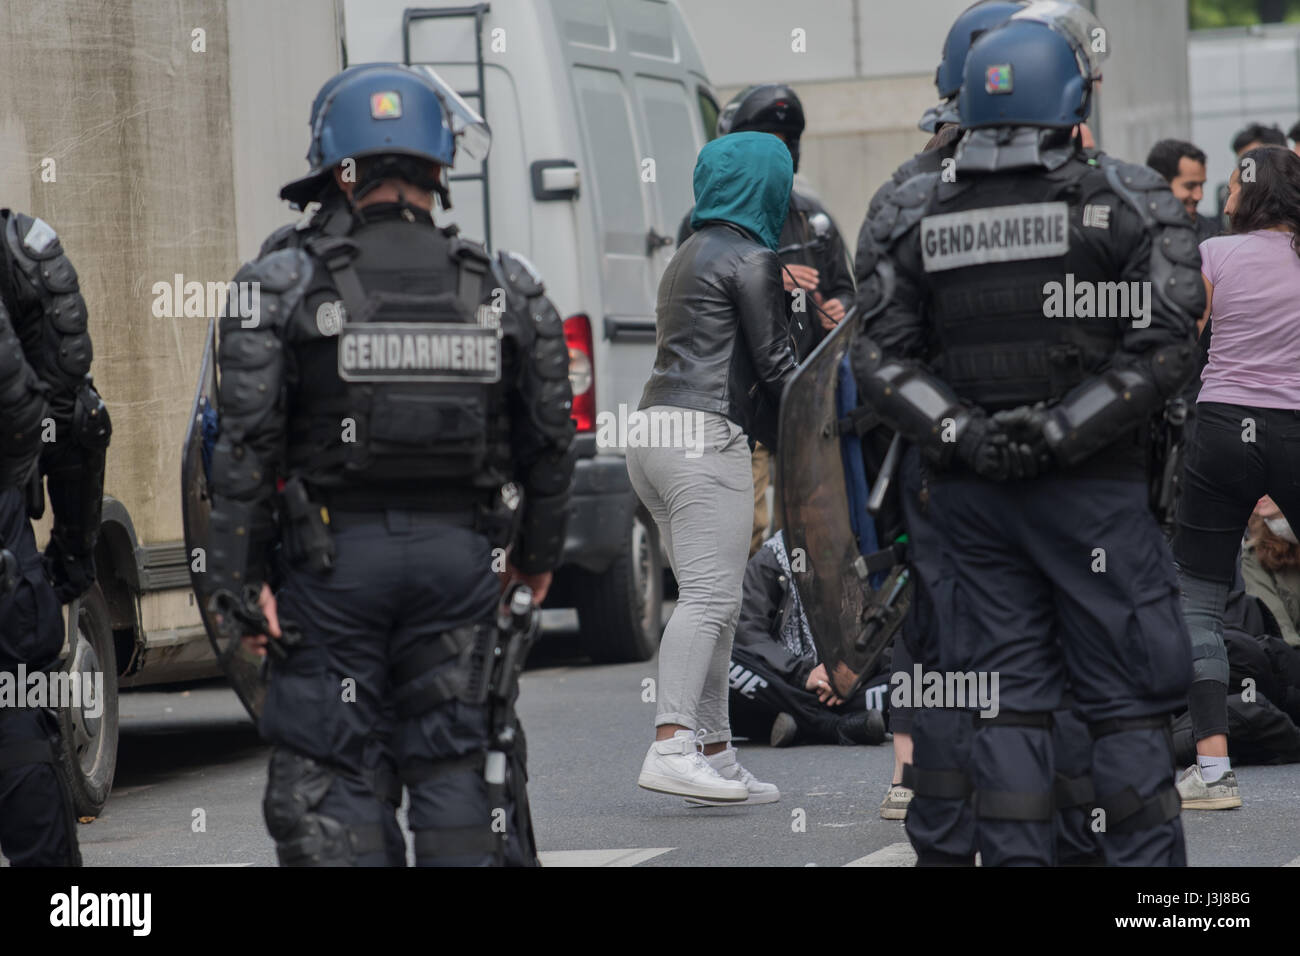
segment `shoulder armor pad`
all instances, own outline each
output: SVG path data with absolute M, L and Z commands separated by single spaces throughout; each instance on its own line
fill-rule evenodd
M 235 276 L 236 281 L 256 281 L 260 283 L 263 291 L 279 294 L 304 285 L 310 277 L 313 267 L 310 257 L 302 249 L 288 248 L 278 250 L 245 264 Z
M 6 233 L 15 252 L 28 259 L 41 261 L 53 258 L 61 254 L 62 248 L 55 230 L 42 220 L 19 213 L 14 213 L 10 218 Z
M 872 221 L 872 236 L 883 245 L 891 244 L 919 222 L 923 216 L 928 202 L 940 178 L 939 172 L 922 172 L 898 183 L 892 182 L 886 185 L 878 195 L 880 207 L 876 216 Z
M 64 253 L 55 231 L 41 219 L 16 213 L 9 216 L 5 229 L 5 237 L 15 262 L 40 297 L 48 302 L 50 297 L 79 292 L 76 271 Z
M 1176 309 L 1196 319 L 1204 311 L 1205 295 L 1200 273 L 1200 256 L 1195 227 L 1182 205 L 1173 195 L 1163 177 L 1150 168 L 1102 157 L 1101 165 L 1109 185 L 1123 200 L 1135 209 L 1151 238 L 1152 249 L 1150 279 L 1154 293 Z
M 258 255 L 259 259 L 281 249 L 289 247 L 293 242 L 300 227 L 294 222 L 280 227 L 268 236 L 261 246 Z
M 270 328 L 279 327 L 300 301 L 313 273 L 313 262 L 303 249 L 287 248 L 276 251 L 244 265 L 235 275 L 234 283 L 255 283 L 258 319 Z M 228 297 L 228 305 L 245 298 L 233 291 Z
M 532 298 L 544 294 L 545 287 L 540 276 L 530 262 L 520 254 L 503 251 L 498 254 L 498 260 L 508 282 L 514 289 L 527 298 Z
M 1149 167 L 1123 162 L 1103 156 L 1100 164 L 1110 185 L 1138 214 L 1149 229 L 1158 226 L 1194 228 L 1184 208 L 1172 194 L 1166 181 L 1159 173 Z

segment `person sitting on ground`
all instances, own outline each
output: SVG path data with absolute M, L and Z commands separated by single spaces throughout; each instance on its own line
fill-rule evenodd
M 880 744 L 885 740 L 889 663 L 883 660 L 866 686 L 847 701 L 836 696 L 818 654 L 791 567 L 781 530 L 765 541 L 746 566 L 742 589 L 742 602 L 730 662 L 730 708 L 733 732 L 753 739 L 767 737 L 774 748 L 800 743 L 853 745 Z
M 1270 497 L 1265 496 L 1258 502 L 1249 522 L 1243 548 L 1241 567 L 1246 592 L 1259 598 L 1273 615 L 1278 628 L 1277 632 L 1288 645 L 1300 648 L 1300 543 L 1286 518 Z

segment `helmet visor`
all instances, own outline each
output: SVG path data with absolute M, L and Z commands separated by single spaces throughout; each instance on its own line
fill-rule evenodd
M 1035 0 L 1023 10 L 1013 15 L 1012 20 L 1020 19 L 1041 22 L 1067 37 L 1070 41 L 1089 79 L 1100 79 L 1102 62 L 1109 56 L 1108 32 L 1098 18 L 1086 8 L 1068 0 Z
M 449 118 L 451 129 L 458 147 L 472 160 L 481 161 L 487 158 L 491 142 L 491 131 L 483 117 L 475 110 L 429 66 L 414 67 L 423 72 L 427 78 L 437 89 Z

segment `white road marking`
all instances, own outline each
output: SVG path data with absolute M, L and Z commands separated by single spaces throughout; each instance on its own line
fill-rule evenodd
M 632 867 L 668 852 L 676 848 L 633 848 L 629 849 L 550 851 L 538 853 L 543 867 Z
M 256 864 L 249 862 L 247 863 L 219 863 L 197 864 L 178 864 L 166 865 L 170 868 L 210 868 L 219 867 L 223 868 L 230 867 L 251 867 Z
M 907 867 L 914 866 L 916 862 L 916 855 L 910 844 L 906 842 L 901 842 L 889 845 L 872 853 L 854 860 L 843 865 L 850 867 Z
M 1283 865 L 1285 867 L 1300 867 L 1300 857 L 1298 857 Z

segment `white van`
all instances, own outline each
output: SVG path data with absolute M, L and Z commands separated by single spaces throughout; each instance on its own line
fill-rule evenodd
M 677 225 L 693 202 L 692 175 L 697 152 L 713 134 L 717 111 L 694 41 L 676 4 L 665 0 L 500 0 L 470 5 L 430 3 L 410 9 L 400 0 L 343 0 L 346 63 L 393 61 L 430 65 L 485 116 L 494 137 L 486 168 L 463 162 L 452 177 L 453 208 L 449 215 L 466 236 L 524 255 L 536 266 L 565 322 L 578 426 L 578 463 L 564 564 L 546 605 L 577 608 L 584 648 L 598 661 L 646 660 L 653 655 L 662 632 L 663 564 L 654 526 L 630 488 L 622 449 L 596 447 L 596 415 L 635 408 L 654 359 L 656 285 L 673 251 Z

